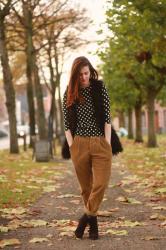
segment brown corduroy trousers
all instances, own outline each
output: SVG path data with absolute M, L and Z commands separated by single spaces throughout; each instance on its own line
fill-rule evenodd
M 70 147 L 71 158 L 75 168 L 76 173 L 81 189 L 81 193 L 84 203 L 85 208 L 85 212 L 89 215 L 97 215 L 97 212 L 100 205 L 104 196 L 104 192 L 108 185 L 111 172 L 112 156 L 112 148 L 105 139 L 104 136 L 96 136 L 92 137 L 84 136 L 78 136 L 76 135 L 72 144 Z

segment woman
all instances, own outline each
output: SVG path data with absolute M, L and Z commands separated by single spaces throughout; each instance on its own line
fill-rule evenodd
M 75 168 L 76 174 L 80 185 L 82 198 L 84 203 L 84 214 L 80 219 L 77 227 L 75 231 L 76 238 L 82 238 L 87 225 L 89 225 L 89 238 L 94 240 L 99 238 L 98 231 L 97 212 L 103 198 L 105 190 L 108 185 L 111 170 L 112 154 L 112 149 L 110 143 L 111 139 L 110 108 L 109 96 L 103 82 L 98 80 L 98 73 L 86 57 L 79 57 L 74 60 L 72 67 L 68 86 L 63 98 L 63 107 L 65 131 L 66 138 L 68 143 L 72 161 Z

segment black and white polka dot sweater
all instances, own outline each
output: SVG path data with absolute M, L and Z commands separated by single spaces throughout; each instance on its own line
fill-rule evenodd
M 75 135 L 86 136 L 97 136 L 104 135 L 103 131 L 97 123 L 95 113 L 95 109 L 92 96 L 91 93 L 92 89 L 92 85 L 91 81 L 89 86 L 84 88 L 81 88 L 81 93 L 85 100 L 86 101 L 82 104 L 80 103 L 76 104 L 77 124 L 76 128 Z M 110 102 L 107 90 L 104 84 L 102 84 L 101 89 L 101 93 L 103 102 L 104 120 L 103 122 L 105 122 L 109 124 L 111 123 L 110 108 Z M 69 129 L 70 129 L 70 127 L 68 119 L 68 110 L 66 106 L 67 97 L 67 93 L 66 91 L 63 97 L 63 109 L 64 121 L 65 131 Z

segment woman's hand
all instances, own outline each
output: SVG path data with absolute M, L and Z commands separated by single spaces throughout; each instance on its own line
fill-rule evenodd
M 73 143 L 73 140 L 69 142 L 68 143 L 68 144 L 70 148 Z
M 109 124 L 105 123 L 105 128 L 104 126 L 105 134 L 105 140 L 109 143 L 107 144 L 111 144 L 111 124 Z
M 106 140 L 108 144 L 111 144 L 111 140 L 110 140 L 105 137 L 105 141 Z
M 71 146 L 73 142 L 73 138 L 70 130 L 69 129 L 66 131 L 65 132 L 66 137 L 69 147 Z

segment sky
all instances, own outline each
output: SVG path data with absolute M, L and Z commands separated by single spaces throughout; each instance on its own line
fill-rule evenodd
M 73 0 L 73 4 L 79 4 L 82 8 L 86 8 L 88 17 L 89 17 L 93 20 L 93 24 L 88 31 L 85 32 L 85 36 L 88 36 L 88 39 L 97 40 L 98 38 L 96 31 L 100 29 L 100 24 L 104 22 L 105 20 L 105 8 L 104 10 L 106 0 Z M 79 50 L 73 53 L 73 51 L 69 57 L 69 58 L 65 65 L 64 69 L 65 71 L 62 77 L 61 86 L 62 95 L 65 90 L 68 80 L 70 72 L 70 70 L 73 60 L 78 56 L 86 56 L 90 61 L 93 65 L 96 68 L 100 61 L 96 54 L 95 56 L 94 54 L 97 49 L 97 43 L 89 44 L 86 48 L 82 49 L 82 48 Z

